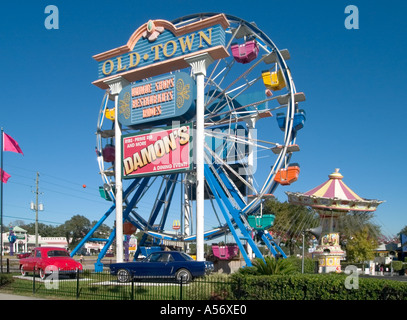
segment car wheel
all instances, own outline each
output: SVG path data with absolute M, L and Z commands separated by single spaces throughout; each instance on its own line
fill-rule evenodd
M 39 269 L 39 275 L 41 280 L 44 280 L 46 277 L 45 271 L 43 269 Z
M 22 276 L 26 276 L 28 273 L 25 271 L 23 265 L 22 267 L 21 265 L 20 270 Z
M 125 269 L 119 269 L 117 272 L 117 278 L 118 282 L 123 283 L 129 282 L 131 278 L 131 274 L 130 274 L 129 270 Z
M 184 282 L 188 282 L 192 280 L 192 277 L 190 272 L 189 271 L 189 270 L 182 268 L 177 271 L 175 277 L 177 281 L 181 281 L 182 280 Z

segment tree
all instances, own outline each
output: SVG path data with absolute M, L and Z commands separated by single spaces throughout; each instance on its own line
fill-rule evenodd
M 400 235 L 402 234 L 407 235 L 407 225 L 405 226 L 404 227 L 404 228 L 400 230 L 401 231 L 397 234 Z
M 349 212 L 351 213 L 341 215 L 339 219 L 338 226 L 339 224 L 338 230 L 341 234 L 344 239 L 349 239 L 355 234 L 366 228 L 367 234 L 368 232 L 369 237 L 373 237 L 377 239 L 381 236 L 381 231 L 380 226 L 374 224 L 369 221 L 373 218 L 373 214 L 368 212 Z
M 348 239 L 346 246 L 347 259 L 352 262 L 358 263 L 374 259 L 374 250 L 377 248 L 378 244 L 377 238 L 373 236 L 369 233 L 369 229 L 366 225 L 365 227 L 355 233 L 352 237 Z
M 63 234 L 66 238 L 68 245 L 69 249 L 75 248 L 84 237 L 91 229 L 91 225 L 90 221 L 86 217 L 79 215 L 74 215 L 71 219 L 67 221 L 62 225 L 58 227 L 60 234 Z
M 289 255 L 293 255 L 295 253 L 295 249 L 302 246 L 302 232 L 307 229 L 317 227 L 319 224 L 319 218 L 314 211 L 310 208 L 303 206 L 291 204 L 287 202 L 279 202 L 276 200 L 268 200 L 264 203 L 263 210 L 263 214 L 275 214 L 275 219 L 274 224 L 271 230 L 275 238 L 277 235 L 289 250 Z M 310 234 L 306 234 L 306 238 L 310 238 Z M 309 239 L 305 242 L 307 243 Z
M 111 228 L 105 224 L 101 224 L 93 234 L 92 237 L 97 238 L 108 239 L 112 231 L 112 228 Z M 96 225 L 98 221 L 93 221 L 91 225 L 91 229 L 92 228 Z
M 21 227 L 26 224 L 25 223 L 23 220 L 17 219 L 18 220 L 14 220 L 11 224 L 13 226 L 17 226 Z
M 58 232 L 58 227 L 56 227 L 51 225 L 47 225 L 42 223 L 38 223 L 38 234 L 42 236 L 43 237 L 57 237 L 61 235 Z M 34 235 L 35 233 L 35 223 L 30 223 L 26 225 L 20 225 L 21 227 L 22 228 L 26 230 L 28 234 Z

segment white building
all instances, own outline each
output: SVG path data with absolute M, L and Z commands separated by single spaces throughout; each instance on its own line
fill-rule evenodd
M 25 230 L 20 227 L 16 226 L 13 227 L 13 231 L 17 238 L 13 246 L 13 252 L 16 253 L 30 252 L 35 246 L 35 235 L 29 235 L 26 230 Z M 38 234 L 38 246 L 54 246 L 63 248 L 68 249 L 68 243 L 65 237 L 43 237 Z M 87 252 L 95 251 L 98 252 L 103 248 L 104 244 L 102 243 L 94 243 L 86 243 L 84 246 Z M 10 249 L 9 236 L 9 232 L 3 232 L 2 236 L 3 242 L 3 254 L 9 253 Z

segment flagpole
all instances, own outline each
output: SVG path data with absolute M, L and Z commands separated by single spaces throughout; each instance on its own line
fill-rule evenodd
M 1 165 L 1 174 L 0 172 L 1 177 L 0 181 L 1 181 L 0 202 L 0 253 L 0 272 L 3 273 L 3 177 L 4 173 L 3 168 L 3 126 L 1 129 L 1 157 L 0 155 L 1 161 L 0 159 Z

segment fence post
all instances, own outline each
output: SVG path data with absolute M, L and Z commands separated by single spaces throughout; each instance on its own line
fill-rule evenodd
M 7 273 L 7 274 L 10 273 L 10 267 L 9 258 L 7 258 L 6 263 L 7 269 L 6 267 Z
M 238 278 L 238 282 L 237 295 L 237 299 L 240 300 L 241 296 L 241 278 Z
M 76 299 L 79 299 L 79 269 L 76 269 Z
M 184 295 L 182 293 L 183 289 L 183 276 L 181 276 L 180 279 L 180 300 L 183 300 L 182 296 Z
M 132 280 L 131 285 L 131 300 L 134 300 L 134 278 L 132 275 L 131 282 Z
M 36 270 L 37 266 L 34 266 L 33 271 L 33 286 L 32 293 L 35 294 L 35 280 Z

